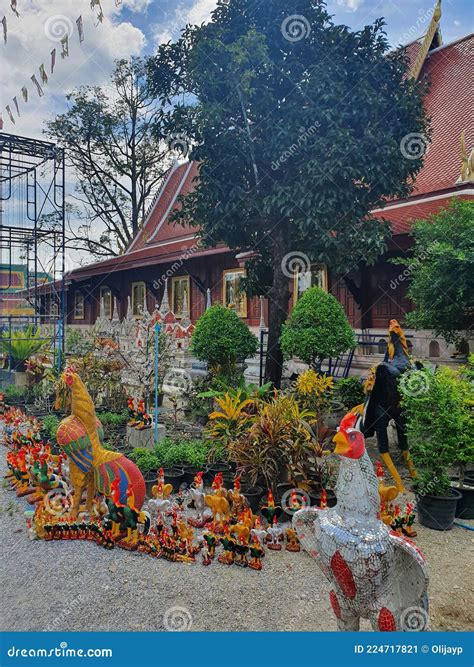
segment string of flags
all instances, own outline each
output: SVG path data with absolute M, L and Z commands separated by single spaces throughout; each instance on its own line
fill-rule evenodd
M 48 83 L 49 77 L 43 62 L 38 68 L 39 78 L 34 73 L 30 78 L 37 92 L 39 97 L 44 96 L 44 91 L 42 86 Z M 59 42 L 61 48 L 60 55 L 62 59 L 69 57 L 69 35 L 67 30 Z M 104 15 L 100 0 L 90 0 L 90 6 L 93 11 L 97 11 L 97 21 L 96 26 L 103 21 Z M 81 45 L 85 38 L 82 14 L 76 20 L 76 24 L 79 42 Z M 8 24 L 6 15 L 4 15 L 1 22 L 3 33 L 3 41 L 6 46 L 8 39 Z M 54 74 L 54 70 L 56 63 L 56 47 L 50 52 L 50 75 Z M 18 0 L 10 0 L 10 7 L 15 16 L 20 17 L 18 9 Z M 12 124 L 15 124 L 15 117 L 11 105 L 6 105 L 5 109 Z M 29 92 L 27 86 L 21 87 L 21 96 L 25 104 L 29 99 Z M 13 99 L 14 108 L 18 117 L 21 116 L 17 95 Z M 0 115 L 0 130 L 3 129 L 3 120 L 1 112 Z M 122 0 L 114 0 L 117 7 L 121 5 Z

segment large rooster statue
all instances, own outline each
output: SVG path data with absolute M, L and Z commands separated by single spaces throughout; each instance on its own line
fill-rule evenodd
M 96 414 L 93 402 L 83 382 L 73 369 L 66 369 L 62 377 L 71 392 L 71 415 L 62 420 L 58 428 L 56 436 L 58 444 L 67 455 L 70 461 L 70 480 L 74 488 L 74 500 L 70 515 L 76 517 L 79 511 L 83 491 L 87 490 L 86 508 L 90 513 L 96 491 L 110 497 L 112 482 L 119 479 L 120 503 L 127 505 L 128 492 L 133 493 L 135 508 L 141 508 L 145 497 L 145 484 L 141 473 L 135 464 L 120 453 L 107 450 L 102 446 L 103 430 Z
M 367 396 L 364 404 L 363 415 L 360 425 L 360 429 L 366 437 L 371 436 L 375 433 L 377 437 L 377 445 L 382 458 L 394 480 L 399 492 L 405 492 L 403 483 L 389 453 L 389 444 L 387 431 L 390 420 L 394 420 L 397 432 L 398 444 L 404 458 L 411 477 L 416 477 L 416 473 L 408 451 L 408 442 L 406 434 L 406 426 L 400 404 L 401 398 L 398 387 L 399 378 L 410 366 L 410 361 L 407 342 L 404 334 L 397 320 L 391 319 L 389 326 L 389 334 L 387 350 L 384 361 L 374 368 L 366 382 L 366 388 Z
M 428 603 L 427 596 L 428 576 L 424 557 L 420 550 L 407 538 L 391 531 L 378 517 L 380 503 L 377 478 L 365 448 L 364 435 L 354 428 L 357 415 L 349 412 L 343 419 L 334 440 L 336 444 L 335 452 L 342 457 L 337 484 L 337 506 L 327 509 L 305 508 L 296 513 L 292 521 L 302 545 L 317 562 L 331 584 L 330 601 L 337 620 L 339 630 L 358 631 L 361 618 L 369 619 L 374 630 L 388 631 L 403 630 L 425 630 L 428 622 Z

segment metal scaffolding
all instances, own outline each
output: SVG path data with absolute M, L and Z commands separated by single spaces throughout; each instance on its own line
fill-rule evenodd
M 0 287 L 0 331 L 11 341 L 15 331 L 28 325 L 41 328 L 41 339 L 49 342 L 59 362 L 64 352 L 65 310 L 65 169 L 64 150 L 53 143 L 4 133 L 0 133 L 0 263 L 2 267 Z M 21 306 L 12 305 L 21 302 Z

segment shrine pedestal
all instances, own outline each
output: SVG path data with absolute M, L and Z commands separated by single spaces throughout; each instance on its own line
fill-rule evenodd
M 141 447 L 142 448 L 153 449 L 155 445 L 154 440 L 155 432 L 154 425 L 150 428 L 142 430 L 139 430 L 130 426 L 127 426 L 127 434 L 126 434 L 128 445 L 133 448 Z M 166 429 L 164 424 L 158 424 L 158 441 L 162 440 L 166 434 Z

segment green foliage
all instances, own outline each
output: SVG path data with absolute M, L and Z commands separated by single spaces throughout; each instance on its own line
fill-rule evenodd
M 60 419 L 54 414 L 46 415 L 42 420 L 43 429 L 48 433 L 49 438 L 55 438 L 60 423 Z
M 70 326 L 66 328 L 65 349 L 67 355 L 84 356 L 93 351 L 94 349 L 94 342 L 92 337 L 89 332 L 85 332 L 74 326 Z
M 355 347 L 356 342 L 354 333 L 348 322 L 342 306 L 332 295 L 318 287 L 314 287 L 307 290 L 298 301 L 282 330 L 280 341 L 283 352 L 286 358 L 296 356 L 309 365 L 314 366 L 317 361 L 330 357 L 336 357 L 349 349 Z
M 4 393 L 7 400 L 21 400 L 25 398 L 26 394 L 26 387 L 12 385 L 7 386 Z
M 158 470 L 160 466 L 158 459 L 154 450 L 150 450 L 145 448 L 135 448 L 128 456 L 129 459 L 133 461 L 144 475 Z
M 252 251 L 254 255 L 247 264 L 246 290 L 270 296 L 269 341 L 272 356 L 278 362 L 278 339 L 289 299 L 288 276 L 282 270 L 283 259 L 293 252 L 304 252 L 310 262 L 325 264 L 341 276 L 360 262 L 373 263 L 385 248 L 390 227 L 369 214 L 391 198 L 406 198 L 424 159 L 404 159 L 400 149 L 402 139 L 413 132 L 429 137 L 428 121 L 422 103 L 424 87 L 407 76 L 408 60 L 404 51 L 390 51 L 381 19 L 353 33 L 348 26 L 334 24 L 323 3 L 318 0 L 273 0 L 256 4 L 254 0 L 231 0 L 219 3 L 207 25 L 187 26 L 178 42 L 161 45 L 150 67 L 156 87 L 189 102 L 177 105 L 170 127 L 193 146 L 189 157 L 200 164 L 197 189 L 184 197 L 174 220 L 196 227 L 202 243 L 209 246 L 222 242 L 238 252 Z M 301 39 L 291 39 L 291 29 L 302 17 L 307 26 Z M 268 375 L 276 382 L 276 370 Z
M 402 396 L 402 405 L 407 421 L 407 431 L 411 452 L 419 477 L 414 484 L 419 494 L 442 495 L 447 493 L 450 485 L 449 474 L 451 467 L 458 466 L 462 472 L 466 464 L 474 462 L 474 385 L 462 376 L 462 371 L 456 371 L 446 367 L 439 367 L 434 373 L 424 368 L 402 375 L 398 385 Z
M 415 240 L 414 254 L 410 259 L 398 258 L 395 263 L 406 264 L 410 282 L 407 294 L 416 308 L 405 317 L 407 324 L 418 329 L 434 329 L 436 334 L 444 337 L 447 342 L 457 344 L 468 338 L 468 332 L 473 324 L 474 306 L 474 203 L 455 197 L 448 207 L 424 220 L 420 220 L 414 225 L 412 233 Z
M 154 449 L 150 450 L 143 448 L 136 448 L 130 453 L 129 458 L 134 461 L 143 473 L 158 471 L 160 467 L 172 467 L 178 465 L 190 465 L 200 469 L 204 469 L 207 459 L 209 450 L 209 443 L 196 439 L 175 439 L 168 437 L 160 441 Z
M 348 377 L 347 378 L 343 378 L 337 381 L 334 392 L 336 400 L 340 401 L 346 410 L 348 410 L 364 402 L 365 396 L 362 383 L 358 377 Z
M 108 411 L 100 414 L 100 421 L 104 427 L 109 426 L 118 428 L 126 425 L 130 417 L 127 411 L 119 412 L 112 412 Z
M 46 346 L 46 341 L 41 338 L 41 329 L 33 325 L 29 325 L 23 329 L 15 330 L 11 332 L 11 340 L 9 330 L 3 330 L 0 339 L 0 350 L 5 354 L 10 355 L 14 364 L 20 364 L 24 362 L 30 357 L 42 350 Z
M 258 347 L 258 340 L 249 330 L 234 311 L 219 305 L 215 305 L 205 311 L 197 322 L 192 337 L 192 352 L 199 359 L 208 363 L 213 374 L 222 375 L 226 378 L 232 377 L 236 369 L 236 364 L 255 354 Z

